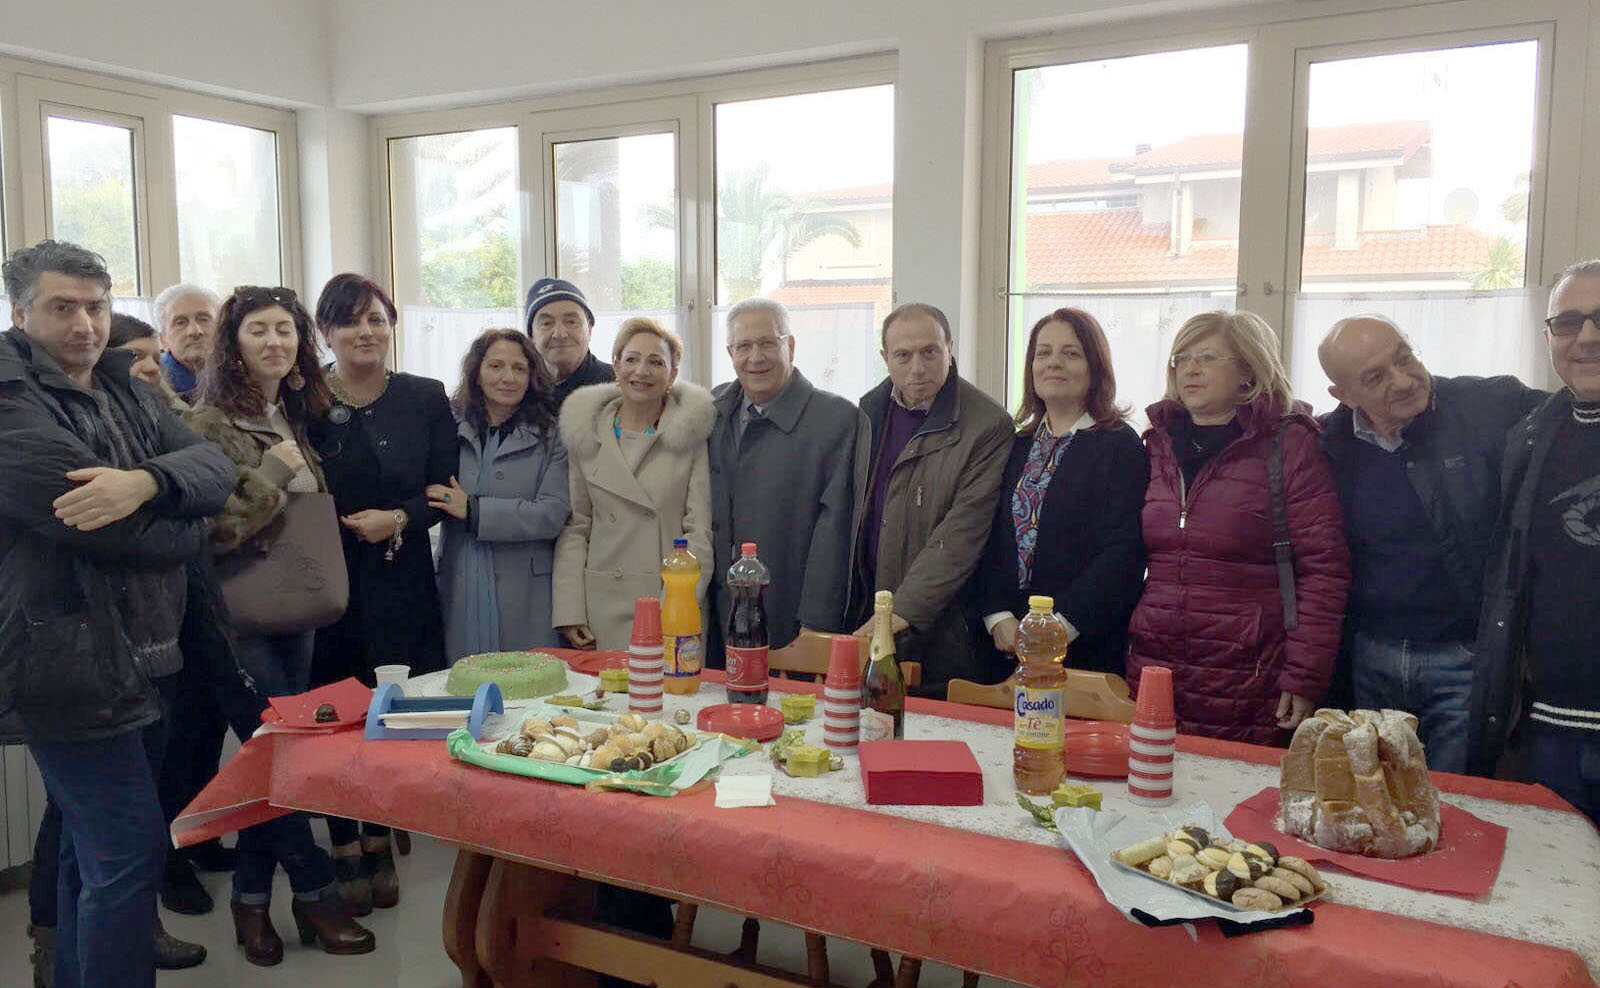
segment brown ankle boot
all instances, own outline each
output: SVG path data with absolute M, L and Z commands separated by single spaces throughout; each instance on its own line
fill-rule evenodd
M 363 867 L 365 863 L 359 841 L 335 848 L 332 857 L 336 873 L 338 893 L 350 916 L 360 917 L 370 914 L 373 908 L 373 891 L 370 877 Z
M 391 908 L 397 905 L 400 899 L 400 888 L 389 836 L 384 835 L 375 837 L 365 835 L 362 839 L 362 872 L 370 881 L 372 905 L 377 908 Z
M 251 963 L 260 966 L 274 966 L 282 961 L 283 943 L 270 921 L 268 904 L 250 905 L 235 901 L 230 904 L 238 943 L 243 946 L 246 959 Z
M 325 895 L 320 899 L 308 903 L 297 899 L 292 903 L 292 910 L 302 945 L 308 946 L 320 941 L 324 952 L 337 955 L 362 954 L 375 950 L 375 935 L 350 917 L 345 906 L 336 895 Z

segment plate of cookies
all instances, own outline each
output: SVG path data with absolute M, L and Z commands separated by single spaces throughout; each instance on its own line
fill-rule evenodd
M 492 770 L 569 784 L 590 785 L 597 780 L 618 777 L 667 785 L 677 782 L 686 759 L 702 745 L 706 735 L 665 720 L 649 720 L 634 712 L 612 715 L 577 709 L 567 712 L 558 707 L 535 708 L 507 732 L 480 741 L 461 730 L 446 739 L 450 752 L 459 759 Z M 725 755 L 716 751 L 712 765 Z
M 1198 825 L 1189 824 L 1112 851 L 1109 858 L 1118 867 L 1205 898 L 1221 906 L 1244 911 L 1274 912 L 1311 903 L 1323 895 L 1328 886 L 1316 868 L 1302 858 L 1280 854 L 1271 841 L 1249 841 L 1213 834 Z

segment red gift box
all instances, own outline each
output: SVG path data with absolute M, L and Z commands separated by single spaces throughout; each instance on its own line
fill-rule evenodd
M 944 740 L 885 740 L 860 743 L 858 750 L 864 787 L 868 804 L 945 805 L 980 805 L 984 802 L 982 773 L 969 747 L 964 742 Z

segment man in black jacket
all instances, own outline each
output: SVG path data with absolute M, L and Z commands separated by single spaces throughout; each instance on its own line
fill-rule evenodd
M 1472 701 L 1471 770 L 1485 774 L 1521 763 L 1515 774 L 1548 786 L 1600 824 L 1600 662 L 1595 651 L 1596 614 L 1600 612 L 1600 259 L 1571 266 L 1558 280 L 1551 294 L 1545 335 L 1555 371 L 1566 385 L 1514 428 L 1509 437 L 1501 492 L 1506 506 L 1496 530 L 1478 642 L 1480 656 Z
M 1317 351 L 1341 407 L 1323 418 L 1323 444 L 1332 462 L 1352 556 L 1352 577 L 1340 676 L 1353 676 L 1353 705 L 1362 708 L 1396 708 L 1417 714 L 1432 768 L 1457 772 L 1466 771 L 1468 702 L 1472 683 L 1476 627 L 1491 532 L 1500 506 L 1498 482 L 1506 430 L 1547 396 L 1513 378 L 1431 377 L 1397 326 L 1381 316 L 1356 316 L 1336 322 Z
M 535 282 L 528 292 L 525 308 L 525 328 L 555 379 L 555 396 L 558 410 L 568 396 L 579 387 L 616 380 L 612 366 L 600 360 L 589 349 L 595 319 L 583 293 L 575 284 L 558 278 L 546 277 Z
M 26 742 L 64 819 L 59 892 L 57 983 L 82 987 L 154 985 L 155 889 L 167 836 L 154 780 L 161 753 L 162 690 L 182 664 L 177 641 L 186 603 L 185 562 L 206 550 L 206 516 L 219 512 L 234 485 L 235 467 L 220 449 L 195 437 L 152 388 L 129 379 L 129 355 L 105 352 L 111 312 L 110 278 L 100 257 L 72 244 L 45 241 L 12 254 L 3 267 L 14 327 L 0 336 L 0 742 Z

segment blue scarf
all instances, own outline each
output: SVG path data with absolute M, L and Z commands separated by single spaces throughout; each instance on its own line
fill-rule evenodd
M 465 645 L 467 655 L 501 651 L 497 596 L 495 585 L 494 552 L 491 543 L 470 537 L 465 557 L 466 597 Z M 466 489 L 470 495 L 480 494 L 493 476 L 493 464 L 501 445 L 501 431 L 489 428 L 481 440 L 480 468 L 475 478 L 459 478 L 470 486 Z
M 161 366 L 174 390 L 180 397 L 189 400 L 193 395 L 198 383 L 197 376 L 173 356 L 170 351 L 163 351 L 160 358 Z

